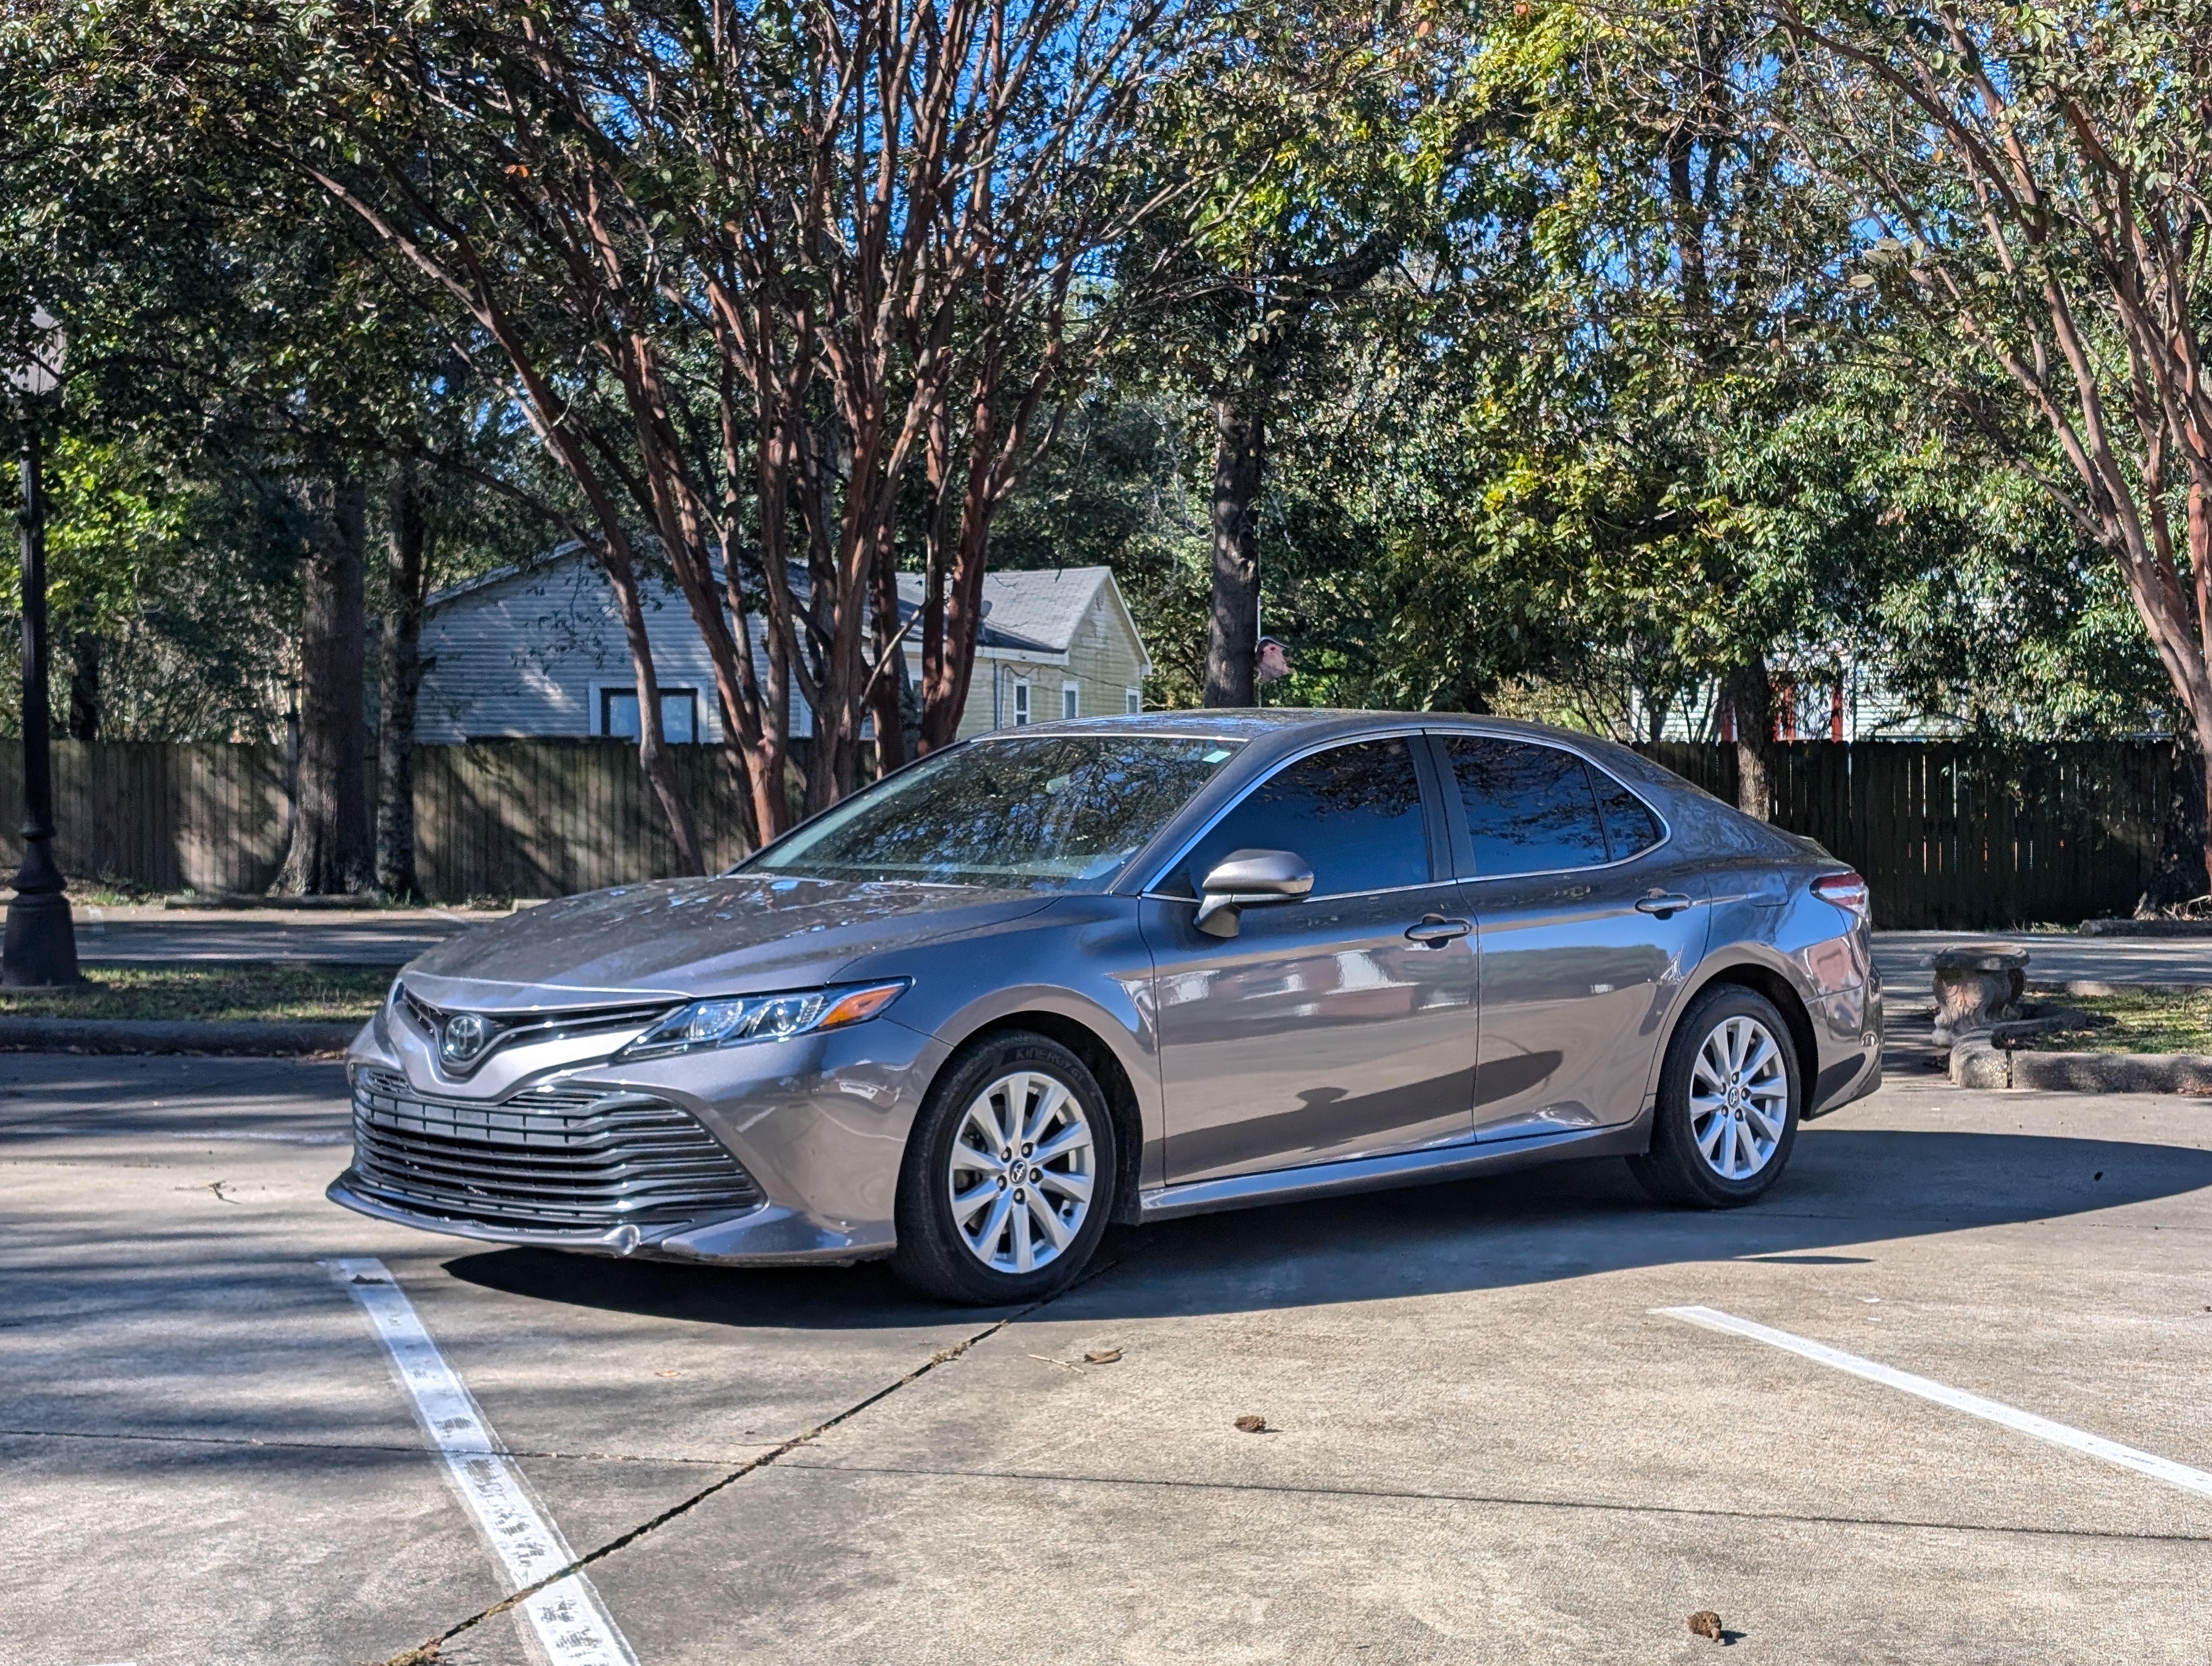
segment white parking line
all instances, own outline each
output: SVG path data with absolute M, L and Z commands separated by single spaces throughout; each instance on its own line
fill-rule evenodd
M 445 1361 L 407 1298 L 380 1261 L 370 1258 L 349 1258 L 322 1262 L 361 1304 L 389 1353 L 418 1417 L 447 1463 L 449 1476 L 489 1540 L 514 1590 L 526 1589 L 575 1559 L 557 1529 L 532 1502 L 469 1390 Z M 635 1666 L 635 1658 L 586 1578 L 573 1573 L 535 1593 L 521 1606 L 554 1666 Z
M 2212 1474 L 1814 1341 L 1705 1306 L 1651 1310 L 1656 1313 L 1709 1329 L 1753 1339 L 1820 1363 L 2003 1426 L 2039 1439 L 2124 1467 L 2194 1493 L 2212 1498 Z

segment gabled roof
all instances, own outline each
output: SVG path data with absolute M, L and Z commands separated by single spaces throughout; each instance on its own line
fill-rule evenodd
M 978 646 L 1065 654 L 1073 648 L 1078 629 L 1104 591 L 1138 650 L 1146 672 L 1152 669 L 1141 640 L 1109 567 L 1100 565 L 1065 569 L 987 572 L 982 585 L 984 611 L 978 633 Z M 899 580 L 902 615 L 909 617 L 919 611 L 924 587 L 921 575 L 902 574 Z
M 1101 567 L 986 573 L 982 583 L 984 634 L 1014 645 L 1032 646 L 1062 654 L 1071 648 L 1077 629 L 1110 573 Z M 912 592 L 918 602 L 921 591 L 921 575 L 912 575 Z M 901 585 L 902 599 L 908 587 L 905 575 Z
M 510 580 L 538 573 L 587 554 L 587 546 L 580 541 L 571 539 L 519 562 L 507 563 L 429 593 L 425 599 L 425 612 L 496 587 Z

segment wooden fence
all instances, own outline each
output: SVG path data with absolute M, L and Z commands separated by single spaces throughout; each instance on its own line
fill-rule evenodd
M 1881 926 L 1973 929 L 2130 912 L 2158 878 L 2172 817 L 2175 757 L 2166 744 L 2079 743 L 2004 748 L 1952 743 L 1802 743 L 1783 745 L 1773 797 L 1776 823 L 1814 837 L 1869 878 Z M 673 854 L 659 807 L 644 784 L 633 746 L 618 740 L 542 740 L 419 748 L 416 797 L 419 876 L 430 897 L 449 903 L 479 896 L 552 896 L 670 874 Z M 58 859 L 68 873 L 132 882 L 158 891 L 260 891 L 275 879 L 284 853 L 289 823 L 283 750 L 270 745 L 60 742 L 55 747 Z M 725 866 L 744 854 L 738 821 L 743 785 L 719 747 L 673 747 L 711 866 Z M 1735 763 L 1730 746 L 1661 745 L 1646 752 L 1729 802 L 1735 801 Z M 12 869 L 21 817 L 20 747 L 0 743 L 0 844 Z
M 52 745 L 58 860 L 70 875 L 113 877 L 160 891 L 258 891 L 270 885 L 283 860 L 289 829 L 287 773 L 282 745 L 212 743 L 61 742 Z M 10 874 L 21 857 L 19 830 L 22 815 L 21 744 L 0 741 L 0 842 Z
M 1958 743 L 1808 741 L 1783 745 L 1772 787 L 1771 820 L 1811 837 L 1862 872 L 1874 892 L 1876 925 L 1897 928 L 1980 929 L 2130 914 L 2159 879 L 2173 809 L 2175 757 L 2169 743 L 2079 742 L 2002 747 Z M 1734 746 L 1664 744 L 1638 749 L 1733 805 L 1738 776 Z
M 416 795 L 418 876 L 431 898 L 449 903 L 482 896 L 552 897 L 674 873 L 673 848 L 663 814 L 639 771 L 635 745 L 612 739 L 495 742 L 417 748 Z M 67 874 L 143 885 L 155 891 L 259 892 L 272 884 L 283 863 L 290 827 L 284 749 L 273 744 L 55 742 L 56 856 Z M 696 808 L 708 862 L 719 867 L 737 860 L 748 848 L 739 831 L 742 785 L 720 747 L 675 746 L 676 771 Z M 20 858 L 21 746 L 0 742 L 0 846 L 10 871 Z
M 418 878 L 429 897 L 447 902 L 480 896 L 547 897 L 676 873 L 673 845 L 660 804 L 642 777 L 635 745 L 614 740 L 486 741 L 417 749 L 416 793 Z M 730 866 L 748 852 L 740 817 L 747 787 L 720 746 L 672 746 L 677 776 L 693 805 L 709 871 Z

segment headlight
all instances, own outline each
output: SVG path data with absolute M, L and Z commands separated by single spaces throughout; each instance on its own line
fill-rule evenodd
M 698 1000 L 667 1013 L 614 1056 L 626 1061 L 754 1042 L 784 1040 L 806 1033 L 848 1026 L 877 1016 L 910 986 L 910 979 L 884 983 Z

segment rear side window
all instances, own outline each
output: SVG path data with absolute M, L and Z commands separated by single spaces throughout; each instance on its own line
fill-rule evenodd
M 1600 816 L 1613 861 L 1623 860 L 1657 844 L 1662 836 L 1658 824 L 1648 808 L 1632 792 L 1601 770 L 1590 769 L 1590 775 L 1595 790 Z
M 1315 896 L 1339 895 L 1426 884 L 1431 878 L 1419 781 L 1407 742 L 1395 739 L 1340 746 L 1291 763 L 1257 787 L 1205 836 L 1161 886 L 1169 894 L 1195 897 L 1206 873 L 1232 851 L 1248 848 L 1289 850 L 1302 857 L 1316 873 Z
M 1493 877 L 1600 866 L 1609 860 L 1606 835 L 1589 771 L 1580 757 L 1557 748 L 1488 737 L 1449 737 L 1446 745 L 1467 818 L 1477 877 Z

